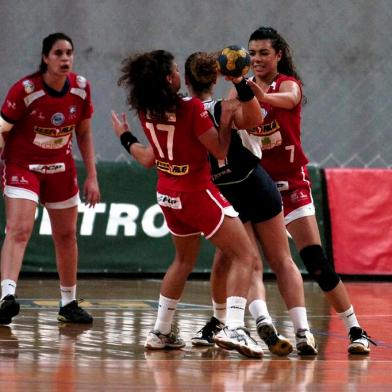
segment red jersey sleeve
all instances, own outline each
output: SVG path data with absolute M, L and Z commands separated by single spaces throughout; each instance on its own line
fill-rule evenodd
M 214 125 L 207 110 L 205 109 L 204 105 L 200 99 L 194 98 L 194 102 L 193 121 L 195 134 L 199 137 L 200 136 L 211 128 L 215 126 Z
M 24 115 L 26 108 L 24 101 L 25 92 L 24 94 L 24 88 L 21 81 L 19 81 L 12 86 L 9 90 L 1 109 L 1 113 L 4 119 L 8 122 L 14 124 Z

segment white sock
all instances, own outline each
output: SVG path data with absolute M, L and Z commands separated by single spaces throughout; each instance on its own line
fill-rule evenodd
M 15 295 L 16 290 L 16 286 L 17 286 L 16 282 L 10 279 L 5 279 L 1 281 L 1 299 L 2 299 L 7 295 Z
M 67 287 L 60 285 L 61 299 L 61 305 L 62 307 L 66 305 L 75 300 L 76 300 L 76 285 L 69 287 Z
M 272 323 L 272 320 L 270 315 L 265 301 L 260 299 L 258 299 L 251 302 L 248 307 L 251 314 L 254 320 L 256 320 L 261 317 L 262 317 L 264 322 Z
M 221 304 L 217 303 L 212 299 L 213 311 L 213 316 L 218 319 L 218 320 L 224 324 L 225 324 L 226 318 L 226 303 Z
M 173 319 L 177 304 L 180 300 L 172 299 L 168 298 L 160 294 L 159 301 L 157 318 L 155 323 L 154 330 L 159 330 L 162 334 L 166 334 L 170 333 Z
M 352 304 L 347 310 L 341 313 L 338 313 L 339 318 L 343 321 L 348 332 L 349 332 L 352 327 L 360 327 L 359 323 L 358 323 Z
M 289 309 L 289 311 L 290 317 L 293 323 L 294 329 L 296 333 L 299 329 L 307 330 L 310 330 L 307 318 L 307 314 L 306 309 L 305 307 L 295 307 L 291 309 Z
M 227 303 L 226 320 L 226 324 L 229 329 L 233 329 L 239 327 L 244 326 L 244 318 L 246 306 L 246 302 L 247 302 L 246 298 L 233 296 L 227 298 L 226 305 Z

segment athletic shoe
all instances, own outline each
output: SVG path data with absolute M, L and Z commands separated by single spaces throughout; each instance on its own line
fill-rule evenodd
M 289 340 L 283 336 L 279 334 L 273 324 L 268 322 L 264 322 L 264 317 L 259 317 L 256 321 L 256 326 L 259 337 L 262 339 L 267 346 L 270 352 L 276 355 L 283 356 L 287 356 L 294 350 Z
M 242 327 L 238 327 L 234 329 L 229 329 L 226 325 L 219 333 L 215 335 L 214 340 L 217 345 L 222 348 L 229 350 L 235 349 L 239 352 L 245 356 L 255 358 L 261 358 L 263 355 L 263 351 L 261 346 L 251 337 L 249 332 L 246 328 Z
M 12 321 L 12 317 L 16 316 L 19 312 L 20 310 L 20 306 L 18 302 L 16 302 L 15 296 L 9 294 L 4 297 L 0 302 L 0 324 L 2 325 L 6 325 L 11 323 Z
M 172 349 L 179 349 L 185 347 L 185 343 L 183 339 L 179 335 L 179 329 L 173 326 L 172 325 L 171 332 L 167 334 L 163 334 L 157 330 L 151 330 L 148 335 L 145 343 L 145 347 L 149 349 L 163 349 L 167 348 Z
M 89 324 L 93 322 L 93 317 L 86 311 L 79 306 L 79 303 L 84 300 L 73 300 L 73 301 L 64 306 L 60 307 L 58 317 L 58 321 L 68 323 L 74 323 Z
M 313 335 L 309 330 L 305 329 L 298 329 L 295 336 L 296 340 L 296 345 L 297 351 L 299 355 L 316 355 L 317 353 L 317 346 Z
M 201 328 L 191 340 L 192 345 L 197 346 L 214 346 L 214 341 L 213 339 L 216 334 L 224 328 L 224 324 L 220 322 L 217 318 L 211 316 L 211 319 L 207 322 L 203 328 Z
M 378 345 L 373 341 L 372 341 L 365 331 L 359 327 L 352 327 L 349 332 L 350 343 L 348 347 L 348 352 L 351 354 L 369 354 L 370 352 L 369 342 L 375 345 Z

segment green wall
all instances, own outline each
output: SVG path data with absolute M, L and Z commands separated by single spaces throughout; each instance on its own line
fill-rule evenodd
M 155 190 L 156 176 L 154 170 L 147 170 L 134 163 L 99 163 L 98 168 L 102 199 L 94 210 L 80 205 L 78 224 L 79 264 L 79 272 L 98 273 L 160 273 L 166 270 L 174 255 L 174 251 L 169 233 L 164 223 L 163 217 L 155 200 Z M 39 206 L 34 231 L 26 252 L 22 272 L 56 272 L 54 251 L 50 234 L 50 225 L 45 210 Z M 314 197 L 318 213 L 318 218 L 322 232 L 324 225 L 321 205 L 323 197 L 320 170 L 312 167 L 310 171 L 313 182 Z M 214 248 L 204 239 L 195 272 L 209 272 Z M 4 233 L 5 222 L 3 202 L 1 204 L 0 213 L 1 233 Z M 83 184 L 84 170 L 79 164 L 79 184 Z M 293 249 L 294 258 L 303 273 L 303 267 Z

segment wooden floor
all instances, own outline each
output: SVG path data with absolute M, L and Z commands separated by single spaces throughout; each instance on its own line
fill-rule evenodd
M 368 356 L 348 356 L 347 351 L 348 340 L 342 323 L 329 308 L 319 290 L 313 283 L 305 282 L 308 316 L 319 346 L 319 355 L 314 358 L 299 358 L 294 351 L 288 358 L 273 357 L 266 348 L 263 360 L 250 360 L 237 353 L 215 348 L 201 349 L 190 346 L 190 337 L 211 315 L 209 283 L 202 281 L 189 281 L 175 319 L 187 344 L 186 349 L 173 351 L 145 351 L 143 344 L 147 333 L 155 321 L 159 280 L 125 280 L 89 279 L 79 280 L 79 296 L 86 299 L 83 306 L 91 311 L 95 319 L 93 326 L 59 325 L 56 320 L 58 308 L 58 295 L 57 280 L 21 279 L 18 288 L 18 295 L 21 305 L 21 312 L 9 327 L 0 326 L 0 391 L 59 391 L 63 392 L 86 391 L 237 391 L 392 391 L 392 282 L 345 282 L 354 302 L 357 315 L 363 326 L 378 344 Z M 275 281 L 268 281 L 266 285 L 270 311 L 281 333 L 294 341 L 293 330 L 286 311 L 277 291 Z M 254 322 L 247 315 L 247 323 L 256 338 Z

